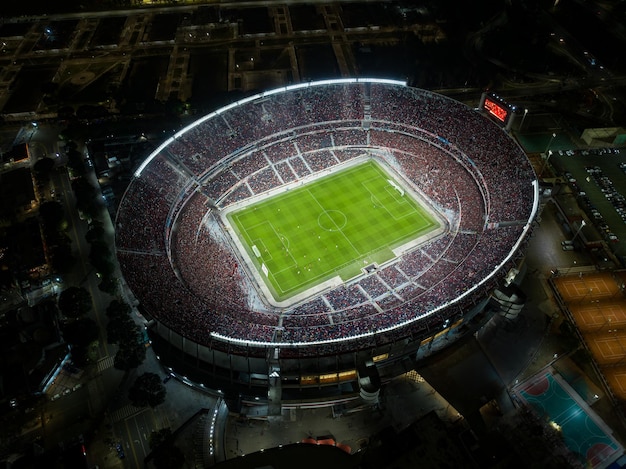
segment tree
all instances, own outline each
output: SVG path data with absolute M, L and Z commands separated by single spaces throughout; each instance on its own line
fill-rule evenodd
M 111 252 L 108 245 L 104 241 L 100 240 L 95 240 L 91 242 L 91 248 L 89 256 L 90 260 L 92 264 L 96 264 L 100 263 L 103 259 L 107 260 L 111 258 Z
M 126 303 L 116 299 L 115 299 L 110 302 L 108 307 L 106 309 L 106 314 L 109 319 L 113 319 L 121 317 L 129 317 L 131 312 L 131 307 Z
M 117 343 L 119 347 L 114 359 L 114 367 L 121 370 L 127 371 L 140 365 L 145 358 L 146 354 L 145 347 L 141 340 L 140 327 L 132 319 L 131 314 L 131 309 L 129 305 L 119 300 L 112 300 L 106 310 L 106 314 L 109 319 L 107 326 L 107 341 L 110 343 Z
M 118 279 L 111 274 L 103 275 L 102 281 L 98 285 L 99 290 L 112 296 L 116 295 L 118 291 Z
M 51 261 L 52 267 L 55 272 L 62 273 L 68 273 L 75 263 L 76 259 L 73 254 L 71 248 L 68 244 L 62 244 L 55 247 L 51 250 Z
M 102 275 L 105 276 L 111 275 L 116 268 L 112 262 L 112 254 L 107 244 L 104 241 L 96 240 L 91 243 L 91 249 L 89 255 L 89 259 L 94 268 Z
M 114 359 L 114 368 L 124 371 L 128 371 L 131 369 L 136 368 L 145 360 L 146 352 L 144 344 L 140 342 L 140 337 L 136 328 L 136 332 L 132 341 L 126 339 L 119 343 L 119 347 Z
M 44 180 L 48 178 L 51 171 L 53 170 L 55 163 L 53 159 L 48 157 L 45 157 L 38 160 L 33 166 L 33 171 L 36 176 L 40 177 Z
M 139 332 L 138 327 L 133 321 L 130 315 L 131 309 L 127 303 L 114 299 L 110 303 L 106 310 L 106 314 L 109 319 L 107 326 L 107 341 L 111 344 L 130 342 L 137 339 Z
M 75 321 L 69 322 L 63 326 L 63 336 L 66 342 L 72 345 L 83 347 L 87 347 L 92 342 L 98 339 L 98 327 L 94 320 L 90 318 L 82 318 Z
M 156 431 L 152 431 L 149 441 L 149 445 L 152 451 L 152 458 L 154 466 L 158 469 L 176 469 L 183 466 L 185 459 L 183 452 L 178 447 L 173 444 L 173 437 L 170 428 L 163 428 Z
M 133 322 L 130 316 L 121 316 L 110 319 L 106 326 L 107 336 L 107 342 L 110 344 L 120 344 L 129 343 L 138 337 L 138 325 Z
M 72 360 L 77 366 L 82 367 L 95 360 L 93 352 L 97 350 L 98 340 L 98 327 L 94 320 L 87 318 L 81 318 L 63 325 L 63 336 L 65 341 L 71 345 L 71 352 Z
M 149 446 L 152 451 L 162 444 L 169 441 L 172 437 L 171 429 L 168 427 L 157 430 L 152 430 L 149 440 Z
M 81 287 L 72 286 L 63 291 L 59 296 L 58 305 L 59 308 L 64 315 L 70 318 L 77 318 L 87 313 L 92 307 L 92 300 L 91 296 L 87 290 Z
M 67 165 L 75 175 L 83 175 L 87 172 L 83 161 L 82 154 L 76 149 L 71 148 L 67 151 L 68 161 Z
M 63 207 L 59 202 L 53 201 L 48 201 L 41 204 L 39 208 L 39 213 L 42 219 L 46 232 L 54 235 L 57 231 L 62 231 L 66 225 L 65 214 Z
M 101 223 L 94 221 L 85 235 L 85 238 L 88 243 L 92 243 L 98 240 L 102 240 L 105 232 L 103 227 Z
M 83 177 L 79 177 L 72 182 L 72 186 L 76 199 L 77 209 L 90 217 L 95 218 L 99 211 L 99 206 L 96 200 L 96 189 L 90 184 L 88 180 Z
M 155 451 L 153 460 L 155 468 L 160 469 L 177 469 L 183 467 L 185 460 L 184 454 L 180 449 L 180 448 L 172 444 L 166 445 L 159 448 Z
M 128 396 L 132 404 L 137 407 L 144 407 L 146 406 L 155 407 L 164 402 L 166 395 L 166 389 L 163 385 L 160 376 L 154 373 L 148 372 L 138 376 L 128 392 Z

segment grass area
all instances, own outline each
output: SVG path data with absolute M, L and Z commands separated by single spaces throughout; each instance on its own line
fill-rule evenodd
M 229 219 L 253 262 L 277 301 L 282 301 L 337 275 L 346 280 L 361 274 L 361 269 L 373 263 L 382 263 L 394 257 L 392 250 L 439 227 L 439 222 L 375 161 L 371 160 L 328 175 L 228 214 Z

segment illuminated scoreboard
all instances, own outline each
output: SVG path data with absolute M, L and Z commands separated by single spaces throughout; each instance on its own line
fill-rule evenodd
M 483 106 L 484 109 L 490 114 L 503 123 L 505 122 L 509 114 L 509 110 L 497 102 L 487 97 Z
M 502 99 L 492 93 L 483 93 L 481 98 L 480 109 L 484 111 L 497 122 L 508 128 L 512 122 L 512 118 L 515 112 L 515 106 L 511 106 Z

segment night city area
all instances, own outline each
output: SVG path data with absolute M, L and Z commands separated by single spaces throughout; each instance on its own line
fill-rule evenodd
M 626 56 L 626 2 L 622 0 L 350 1 L 28 0 L 0 5 L 0 468 L 199 469 L 611 468 L 626 468 Z

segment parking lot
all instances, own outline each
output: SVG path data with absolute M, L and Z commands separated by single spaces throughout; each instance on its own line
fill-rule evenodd
M 554 151 L 550 156 L 549 162 L 555 169 L 556 175 L 561 177 L 569 186 L 581 209 L 586 215 L 588 223 L 594 226 L 602 239 L 608 243 L 617 256 L 622 256 L 626 254 L 622 240 L 626 238 L 626 190 L 621 188 L 626 188 L 626 153 L 614 148 L 600 148 L 591 150 L 562 150 Z

